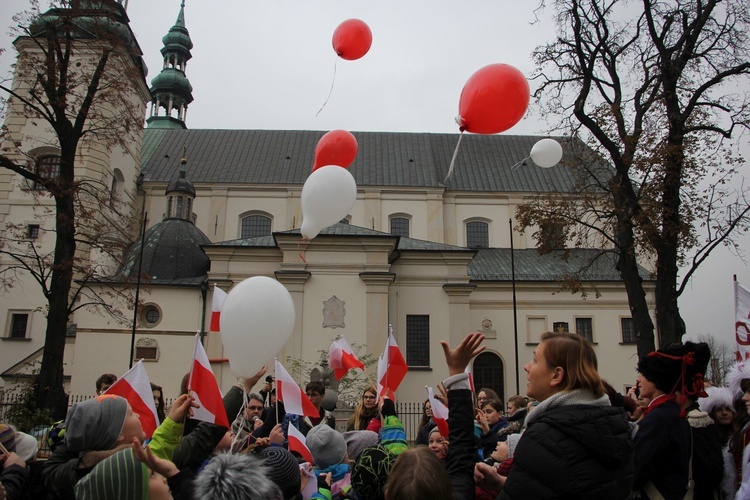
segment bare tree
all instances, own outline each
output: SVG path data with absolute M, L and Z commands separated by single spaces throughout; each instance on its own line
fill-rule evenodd
M 699 342 L 704 342 L 708 345 L 711 352 L 711 356 L 707 372 L 705 375 L 706 380 L 710 380 L 713 385 L 722 387 L 725 383 L 725 379 L 730 367 L 735 362 L 734 354 L 729 344 L 720 340 L 716 336 L 708 334 L 703 334 L 698 337 Z
M 19 53 L 13 83 L 0 82 L 0 90 L 6 94 L 3 99 L 5 122 L 1 132 L 0 166 L 21 176 L 21 189 L 40 206 L 34 214 L 40 221 L 38 238 L 30 239 L 24 227 L 8 222 L 2 229 L 0 255 L 7 264 L 0 268 L 0 281 L 6 290 L 29 277 L 38 284 L 46 300 L 47 321 L 42 362 L 35 388 L 35 398 L 39 407 L 51 409 L 53 416 L 60 418 L 66 411 L 63 384 L 63 357 L 66 333 L 71 317 L 78 308 L 96 306 L 118 317 L 111 291 L 89 284 L 115 267 L 126 242 L 133 234 L 132 193 L 119 188 L 109 159 L 119 156 L 136 158 L 148 93 L 140 50 L 128 25 L 123 7 L 113 0 L 86 1 L 72 0 L 61 2 L 42 15 L 34 1 L 31 10 L 16 16 L 18 39 L 13 43 Z M 40 161 L 40 151 L 53 152 L 53 161 L 47 165 Z
M 535 50 L 536 76 L 542 82 L 534 97 L 559 130 L 582 137 L 599 156 L 599 162 L 570 153 L 568 160 L 580 176 L 575 197 L 552 193 L 540 196 L 517 210 L 521 227 L 541 227 L 534 235 L 541 251 L 549 251 L 548 233 L 561 236 L 579 246 L 594 245 L 617 255 L 617 267 L 624 282 L 636 330 L 639 357 L 655 349 L 654 329 L 638 261 L 654 263 L 656 325 L 661 346 L 680 341 L 686 329 L 677 302 L 692 274 L 718 245 L 735 246 L 735 235 L 747 231 L 749 207 L 745 185 L 736 179 L 736 168 L 743 160 L 733 152 L 731 140 L 748 127 L 748 94 L 740 89 L 750 71 L 748 2 L 741 0 L 670 1 L 578 0 L 556 0 L 558 39 Z

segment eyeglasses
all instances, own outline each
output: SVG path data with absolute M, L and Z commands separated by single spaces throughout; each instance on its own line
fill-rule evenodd
M 261 406 L 247 406 L 248 410 L 261 411 L 263 410 L 263 407 Z
M 377 399 L 376 396 L 371 396 L 365 395 L 361 398 L 368 400 L 373 400 Z

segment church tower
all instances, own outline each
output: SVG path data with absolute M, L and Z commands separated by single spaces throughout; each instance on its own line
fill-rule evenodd
M 194 47 L 185 24 L 184 15 L 185 2 L 183 0 L 175 24 L 162 39 L 164 45 L 161 51 L 163 58 L 163 69 L 151 82 L 151 89 L 152 99 L 150 109 L 150 115 L 147 122 L 149 128 L 163 128 L 186 129 L 185 121 L 188 105 L 193 101 L 192 87 L 185 73 L 187 61 L 192 57 L 190 50 Z

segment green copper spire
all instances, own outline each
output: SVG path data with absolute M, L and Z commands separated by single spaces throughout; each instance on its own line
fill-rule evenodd
M 186 128 L 185 119 L 188 105 L 193 101 L 192 87 L 185 73 L 187 61 L 192 57 L 190 50 L 193 45 L 186 27 L 184 15 L 185 1 L 182 0 L 179 13 L 176 22 L 162 39 L 164 45 L 161 51 L 164 62 L 162 72 L 151 81 L 151 89 L 152 98 L 150 116 L 147 120 L 148 128 Z

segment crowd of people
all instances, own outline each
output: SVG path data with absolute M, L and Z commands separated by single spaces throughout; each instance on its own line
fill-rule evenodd
M 230 429 L 189 419 L 196 404 L 186 387 L 170 408 L 165 408 L 162 388 L 152 384 L 153 395 L 162 423 L 147 441 L 139 419 L 126 399 L 104 392 L 117 378 L 107 373 L 96 382 L 97 397 L 72 405 L 64 422 L 55 425 L 49 435 L 52 455 L 45 461 L 36 461 L 36 438 L 0 423 L 2 466 L 0 500 L 33 499 L 316 499 L 513 499 L 517 498 L 666 499 L 750 499 L 750 362 L 739 362 L 730 369 L 727 387 L 714 387 L 703 379 L 711 356 L 707 344 L 689 342 L 660 349 L 637 361 L 637 382 L 628 394 L 620 394 L 600 377 L 594 347 L 582 336 L 566 333 L 545 333 L 524 369 L 527 375 L 526 395 L 512 395 L 505 406 L 498 394 L 487 386 L 473 393 L 465 367 L 483 350 L 483 334 L 471 333 L 454 349 L 442 343 L 449 374 L 435 398 L 449 409 L 447 432 L 432 412 L 432 401 L 426 399 L 413 447 L 409 443 L 393 400 L 366 386 L 344 432 L 337 431 L 334 416 L 324 408 L 325 386 L 317 380 L 307 384 L 304 391 L 317 410 L 317 417 L 286 414 L 283 402 L 276 399 L 270 375 L 256 393 L 254 389 L 265 375 L 265 368 L 252 378 L 240 380 L 223 398 L 227 416 L 236 417 Z M 304 436 L 309 457 L 291 442 L 298 433 Z

